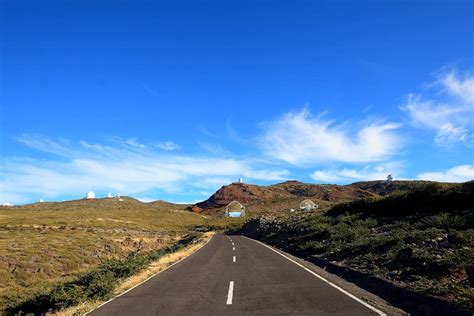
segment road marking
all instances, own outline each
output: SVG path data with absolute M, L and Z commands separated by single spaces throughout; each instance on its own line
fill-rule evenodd
M 353 299 L 376 313 L 381 316 L 386 316 L 386 314 L 378 309 L 374 307 L 345 290 L 333 283 L 309 269 L 303 265 L 297 262 L 289 257 L 267 245 L 257 240 L 244 236 L 243 237 L 258 243 L 266 247 L 280 255 L 293 263 L 297 265 L 318 278 Z
M 233 295 L 234 281 L 230 281 L 228 292 L 227 299 L 227 305 L 231 305 L 232 303 Z
M 233 247 L 233 251 L 235 251 L 235 247 Z
M 236 256 L 233 256 L 233 262 L 236 262 Z

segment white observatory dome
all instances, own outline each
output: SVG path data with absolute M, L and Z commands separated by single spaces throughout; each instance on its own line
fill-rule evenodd
M 95 199 L 95 193 L 93 191 L 89 191 L 86 196 L 86 199 Z

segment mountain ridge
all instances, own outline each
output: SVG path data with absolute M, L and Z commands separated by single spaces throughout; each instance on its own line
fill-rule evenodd
M 297 207 L 297 201 L 307 198 L 313 199 L 323 204 L 333 204 L 337 202 L 350 201 L 363 198 L 378 197 L 405 192 L 418 188 L 432 182 L 419 180 L 397 180 L 388 182 L 382 180 L 378 180 L 358 182 L 346 185 L 328 184 L 317 184 L 305 183 L 293 180 L 283 182 L 266 186 L 243 183 L 233 183 L 223 186 L 207 199 L 203 201 L 190 206 L 189 210 L 198 213 L 202 213 L 210 215 L 222 212 L 223 208 L 233 201 L 236 200 L 257 210 L 262 206 L 272 204 L 280 208 Z

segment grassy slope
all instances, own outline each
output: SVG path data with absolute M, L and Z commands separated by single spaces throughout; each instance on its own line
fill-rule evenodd
M 474 182 L 457 185 L 430 184 L 425 187 L 406 194 L 396 195 L 381 199 L 362 200 L 339 205 L 322 214 L 299 214 L 260 218 L 248 222 L 244 228 L 248 234 L 303 256 L 313 255 L 341 263 L 361 271 L 377 275 L 422 292 L 441 296 L 455 302 L 462 307 L 474 310 L 474 289 L 470 287 L 464 267 L 474 262 Z
M 205 225 L 206 221 L 202 216 L 183 211 L 184 206 L 161 203 L 145 203 L 129 198 L 123 198 L 123 202 L 115 199 L 82 200 L 58 203 L 38 203 L 16 207 L 0 208 L 0 306 L 7 306 L 31 296 L 40 289 L 47 288 L 54 284 L 80 272 L 89 271 L 105 260 L 125 258 L 129 253 L 139 251 L 145 252 L 158 249 L 171 244 L 193 227 Z
M 130 254 L 125 259 L 109 259 L 105 260 L 95 267 L 87 272 L 78 274 L 68 279 L 57 282 L 50 288 L 43 288 L 33 296 L 7 309 L 6 315 L 16 315 L 26 313 L 43 314 L 51 310 L 56 311 L 64 310 L 65 308 L 77 306 L 86 302 L 92 302 L 103 301 L 111 297 L 118 285 L 141 272 L 153 263 L 167 255 L 173 254 L 192 244 L 197 241 L 201 234 L 192 233 L 185 236 L 183 238 L 169 246 L 156 250 L 135 252 Z

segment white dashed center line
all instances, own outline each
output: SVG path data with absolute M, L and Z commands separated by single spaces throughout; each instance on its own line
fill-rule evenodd
M 233 262 L 236 262 L 236 256 L 233 256 Z
M 235 251 L 235 247 L 233 247 L 233 251 Z
M 228 292 L 227 299 L 227 305 L 231 305 L 232 303 L 233 295 L 234 281 L 230 281 Z

